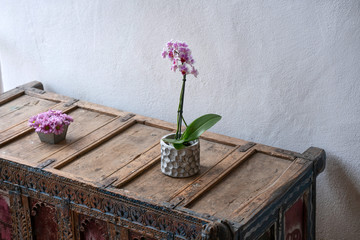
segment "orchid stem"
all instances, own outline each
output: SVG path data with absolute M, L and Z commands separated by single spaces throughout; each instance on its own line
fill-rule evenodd
M 177 122 L 177 129 L 175 137 L 177 140 L 181 138 L 181 130 L 182 122 L 184 121 L 183 116 L 183 110 L 184 96 L 185 90 L 186 74 L 183 75 L 183 80 L 182 87 L 180 95 L 178 111 Z

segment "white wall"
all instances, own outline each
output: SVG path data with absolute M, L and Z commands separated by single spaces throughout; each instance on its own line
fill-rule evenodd
M 268 0 L 250 0 L 144 1 L 135 0 L 109 1 L 64 1 L 0 0 L 0 58 L 5 91 L 32 80 L 42 81 L 47 90 L 152 117 L 175 122 L 181 79 L 180 73 L 171 73 L 169 61 L 161 58 L 160 53 L 166 42 L 172 38 L 187 41 L 191 48 L 200 73 L 197 79 L 189 76 L 185 99 L 185 115 L 188 122 L 201 114 L 212 112 L 220 114 L 224 117 L 211 131 L 303 153 L 310 146 L 325 148 L 328 158 L 327 170 L 318 177 L 317 233 L 318 239 L 359 239 L 360 231 L 360 82 L 360 1 Z

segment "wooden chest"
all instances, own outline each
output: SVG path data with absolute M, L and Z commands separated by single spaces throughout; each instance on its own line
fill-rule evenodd
M 315 239 L 315 179 L 325 166 L 325 152 L 321 149 L 311 147 L 302 154 L 207 132 L 200 138 L 201 152 L 201 172 L 194 177 L 178 179 L 163 175 L 160 170 L 160 137 L 177 129 L 174 124 L 74 99 L 45 91 L 40 82 L 32 82 L 0 95 L 0 239 L 88 239 L 107 240 L 198 239 L 284 239 L 288 240 Z M 69 128 L 66 141 L 53 145 L 42 143 L 35 132 L 26 124 L 29 117 L 52 108 L 62 110 L 73 117 L 74 121 Z

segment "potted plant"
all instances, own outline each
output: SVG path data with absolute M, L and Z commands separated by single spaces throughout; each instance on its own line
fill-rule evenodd
M 49 110 L 49 111 L 41 113 L 37 115 L 33 116 L 29 119 L 29 126 L 34 128 L 38 135 L 41 141 L 52 144 L 56 144 L 65 139 L 68 127 L 73 120 L 71 116 L 56 110 Z
M 185 121 L 183 115 L 183 110 L 186 76 L 191 74 L 197 77 L 198 73 L 194 66 L 194 60 L 191 54 L 191 51 L 185 42 L 175 41 L 171 40 L 167 44 L 162 53 L 162 58 L 169 58 L 172 64 L 171 68 L 175 73 L 178 69 L 182 76 L 182 85 L 177 115 L 177 128 L 176 133 L 168 134 L 161 139 L 161 171 L 165 174 L 172 177 L 189 177 L 194 175 L 200 171 L 200 146 L 199 139 L 200 135 L 210 128 L 220 120 L 221 116 L 214 114 L 206 114 L 196 119 L 188 125 Z M 185 123 L 186 129 L 183 133 L 182 131 L 182 124 Z

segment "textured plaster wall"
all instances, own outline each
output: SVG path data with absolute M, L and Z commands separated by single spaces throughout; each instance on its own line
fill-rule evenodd
M 4 89 L 8 90 L 29 81 L 38 80 L 43 82 L 47 90 L 117 108 L 169 121 L 175 122 L 181 76 L 170 71 L 170 63 L 159 56 L 165 43 L 172 38 L 187 41 L 190 45 L 200 73 L 197 79 L 189 76 L 185 99 L 185 116 L 189 121 L 202 114 L 212 112 L 220 114 L 224 117 L 211 131 L 300 152 L 311 146 L 324 147 L 328 156 L 328 164 L 324 173 L 319 176 L 317 187 L 317 239 L 359 239 L 360 231 L 360 1 L 270 0 L 266 1 L 252 0 L 143 1 L 136 0 L 106 1 L 87 0 L 65 1 L 0 0 L 0 57 Z

